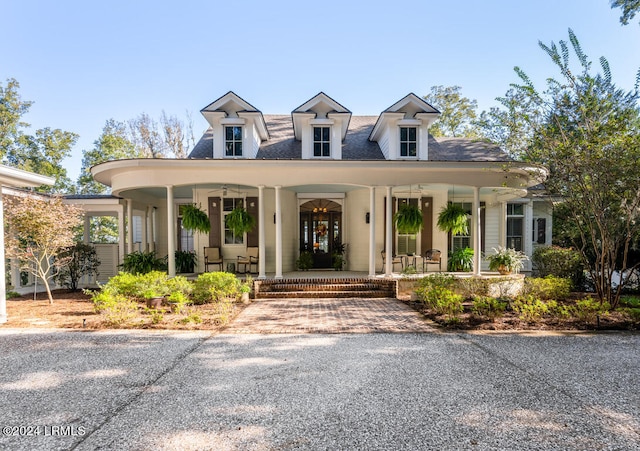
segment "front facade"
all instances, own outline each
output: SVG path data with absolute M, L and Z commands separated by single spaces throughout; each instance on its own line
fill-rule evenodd
M 355 116 L 346 108 L 322 92 L 285 115 L 266 115 L 231 91 L 200 111 L 210 126 L 186 160 L 146 159 L 109 161 L 91 169 L 96 180 L 112 187 L 121 226 L 129 224 L 126 234 L 121 231 L 120 257 L 133 250 L 155 250 L 158 255 L 174 255 L 175 250 L 196 250 L 201 272 L 204 267 L 203 248 L 219 247 L 226 262 L 233 262 L 251 247 L 259 248 L 258 277 L 282 277 L 283 272 L 293 271 L 301 252 L 312 252 L 314 268 L 332 268 L 331 255 L 338 246 L 345 246 L 345 269 L 374 275 L 383 271 L 383 250 L 387 261 L 383 273 L 391 274 L 394 254 L 424 254 L 427 249 L 440 249 L 445 267 L 448 253 L 461 246 L 488 252 L 499 245 L 517 248 L 530 255 L 535 245 L 551 243 L 551 215 L 545 206 L 526 191 L 546 177 L 545 169 L 511 161 L 499 148 L 484 142 L 453 138 L 433 138 L 428 130 L 440 113 L 418 96 L 409 94 L 376 116 Z M 436 228 L 438 212 L 450 202 L 461 204 L 470 214 L 470 235 L 452 237 Z M 391 217 L 404 202 L 416 206 L 422 211 L 424 226 L 420 233 L 405 235 L 397 233 Z M 198 204 L 210 217 L 211 232 L 191 234 L 181 228 L 181 204 Z M 257 219 L 255 229 L 239 237 L 225 227 L 225 216 L 240 203 Z M 474 270 L 478 275 L 486 265 L 476 250 Z M 176 274 L 175 262 L 169 258 L 169 274 Z

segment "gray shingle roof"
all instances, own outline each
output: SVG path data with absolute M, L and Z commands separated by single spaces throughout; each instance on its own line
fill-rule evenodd
M 483 141 L 460 138 L 435 138 L 429 135 L 429 160 L 434 161 L 510 161 L 509 157 L 496 145 Z M 263 115 L 271 138 L 262 143 L 257 154 L 257 159 L 301 159 L 301 142 L 295 139 L 291 115 Z M 342 150 L 344 160 L 383 160 L 384 156 L 377 143 L 368 139 L 379 116 L 352 116 Z M 213 135 L 211 127 L 203 135 L 190 154 L 188 158 L 212 158 Z

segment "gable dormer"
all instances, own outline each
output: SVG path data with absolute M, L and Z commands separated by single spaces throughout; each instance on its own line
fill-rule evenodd
M 379 117 L 370 135 L 369 140 L 377 142 L 387 160 L 428 160 L 428 128 L 439 116 L 440 112 L 417 95 L 411 93 L 382 112 Z
M 269 136 L 265 121 L 261 112 L 230 90 L 229 92 L 200 111 L 211 127 L 213 136 L 211 158 L 255 158 L 262 141 L 267 140 Z
M 342 159 L 342 143 L 345 138 L 352 113 L 347 109 L 325 94 L 321 92 L 297 108 L 292 113 L 292 117 L 295 139 L 301 141 L 302 159 Z

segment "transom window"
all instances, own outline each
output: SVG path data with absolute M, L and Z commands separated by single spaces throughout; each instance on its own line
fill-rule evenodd
M 523 236 L 524 214 L 524 205 L 515 203 L 507 203 L 507 225 L 506 248 L 512 248 L 518 251 L 523 251 Z
M 224 230 L 224 239 L 225 244 L 236 244 L 240 245 L 244 244 L 244 235 L 236 235 L 227 225 L 226 216 L 234 210 L 234 208 L 244 206 L 244 199 L 240 198 L 223 198 L 223 208 Z
M 417 157 L 417 131 L 416 127 L 400 127 L 400 157 Z
M 242 156 L 242 126 L 225 126 L 225 155 L 228 157 L 235 157 Z
M 330 157 L 330 127 L 314 127 L 313 132 L 313 139 L 314 157 Z

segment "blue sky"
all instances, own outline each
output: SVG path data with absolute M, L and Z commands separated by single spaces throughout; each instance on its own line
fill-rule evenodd
M 15 78 L 20 82 L 22 99 L 35 102 L 25 120 L 35 128 L 51 127 L 79 133 L 80 138 L 66 166 L 72 179 L 78 178 L 83 149 L 91 149 L 108 118 L 125 121 L 145 112 L 158 119 L 162 111 L 184 118 L 186 110 L 192 112 L 196 134 L 207 128 L 198 111 L 231 89 L 264 113 L 288 113 L 322 90 L 356 114 L 377 114 L 408 93 L 426 94 L 433 85 L 460 85 L 465 96 L 478 101 L 480 111 L 490 108 L 517 78 L 512 67 L 521 66 L 541 88 L 546 77 L 558 75 L 537 43 L 568 40 L 568 27 L 573 29 L 594 65 L 602 55 L 609 60 L 615 82 L 622 88 L 632 89 L 640 62 L 640 28 L 637 18 L 627 26 L 619 25 L 619 10 L 610 10 L 609 0 L 549 0 L 367 1 L 330 0 L 312 3 L 300 1 L 135 1 L 1 0 L 3 19 L 0 29 L 0 80 Z

